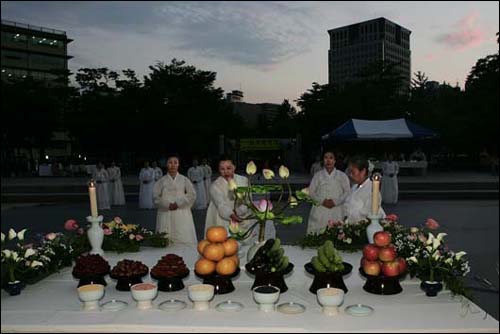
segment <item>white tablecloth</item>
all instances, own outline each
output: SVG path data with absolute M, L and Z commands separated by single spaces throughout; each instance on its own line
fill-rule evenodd
M 120 312 L 86 312 L 81 310 L 81 305 L 76 292 L 77 281 L 71 277 L 71 267 L 21 291 L 21 295 L 12 297 L 2 290 L 1 299 L 1 332 L 148 332 L 281 332 L 418 332 L 422 331 L 431 332 L 499 332 L 498 321 L 489 316 L 484 320 L 485 311 L 461 317 L 461 303 L 445 291 L 435 298 L 428 298 L 419 288 L 419 282 L 415 280 L 402 281 L 404 292 L 393 296 L 381 296 L 369 294 L 362 289 L 364 281 L 357 271 L 361 254 L 344 254 L 344 261 L 351 263 L 355 269 L 345 280 L 349 291 L 346 295 L 341 314 L 336 317 L 327 317 L 323 315 L 315 296 L 308 291 L 313 279 L 302 268 L 314 254 L 314 250 L 285 246 L 285 251 L 295 265 L 294 271 L 285 279 L 290 290 L 280 296 L 279 303 L 292 301 L 301 303 L 307 307 L 306 313 L 298 315 L 286 315 L 278 312 L 268 313 L 259 312 L 252 298 L 250 288 L 254 279 L 243 270 L 234 281 L 236 289 L 233 293 L 215 296 L 209 311 L 199 312 L 191 310 L 192 304 L 187 297 L 187 289 L 173 293 L 159 292 L 154 305 L 173 297 L 188 302 L 188 308 L 172 313 L 159 310 L 138 311 L 129 292 L 120 292 L 115 289 L 115 282 L 107 277 L 109 283 L 103 302 L 113 299 L 120 299 L 129 302 L 128 308 Z M 174 246 L 167 249 L 144 249 L 139 253 L 118 254 L 110 253 L 104 255 L 113 267 L 118 260 L 126 258 L 142 261 L 151 268 L 161 256 L 167 253 L 175 253 L 182 256 L 191 269 L 198 257 L 195 248 L 183 246 Z M 374 315 L 363 318 L 351 317 L 343 312 L 345 306 L 362 302 L 375 308 Z M 221 313 L 212 308 L 218 303 L 227 300 L 240 301 L 246 308 L 238 313 Z M 201 282 L 192 272 L 185 282 L 185 286 Z M 143 281 L 150 281 L 149 275 Z

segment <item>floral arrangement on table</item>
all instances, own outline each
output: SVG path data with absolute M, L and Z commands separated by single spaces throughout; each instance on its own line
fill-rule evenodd
M 368 242 L 366 230 L 370 222 L 366 220 L 358 222 L 351 222 L 346 219 L 343 221 L 329 221 L 323 232 L 319 233 L 310 233 L 297 243 L 303 248 L 307 247 L 310 248 L 317 248 L 323 245 L 327 240 L 332 241 L 337 250 L 352 252 L 361 250 Z
M 302 202 L 308 202 L 317 206 L 318 203 L 309 196 L 308 188 L 296 191 L 294 196 L 289 182 L 288 181 L 290 174 L 288 168 L 284 166 L 280 166 L 278 174 L 285 184 L 274 184 L 252 185 L 252 178 L 257 172 L 257 167 L 252 160 L 246 165 L 246 173 L 248 176 L 248 186 L 244 187 L 239 187 L 233 179 L 229 183 L 229 187 L 234 193 L 235 198 L 234 207 L 236 214 L 236 208 L 241 205 L 245 205 L 249 210 L 248 214 L 237 217 L 243 220 L 256 220 L 256 222 L 247 229 L 242 229 L 238 222 L 232 221 L 230 224 L 229 230 L 231 237 L 237 240 L 244 240 L 250 237 L 257 226 L 259 227 L 259 231 L 258 238 L 259 242 L 263 242 L 265 238 L 265 226 L 268 221 L 272 221 L 283 225 L 298 224 L 302 223 L 302 217 L 297 215 L 291 216 L 285 215 L 286 208 L 295 208 Z M 276 176 L 273 170 L 263 168 L 262 173 L 265 180 L 271 180 Z M 278 200 L 273 203 L 270 199 L 271 192 L 280 192 Z M 264 196 L 266 198 L 257 201 L 252 197 L 256 194 Z M 285 198 L 285 187 L 288 193 Z

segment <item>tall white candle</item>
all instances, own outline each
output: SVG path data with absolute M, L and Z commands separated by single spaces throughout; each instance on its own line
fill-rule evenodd
M 379 211 L 380 188 L 380 182 L 381 178 L 380 174 L 377 173 L 373 175 L 372 182 L 372 215 L 374 216 L 378 215 Z
M 98 217 L 97 199 L 96 196 L 96 189 L 95 185 L 93 181 L 92 180 L 89 184 L 89 196 L 90 200 L 91 216 L 94 217 Z

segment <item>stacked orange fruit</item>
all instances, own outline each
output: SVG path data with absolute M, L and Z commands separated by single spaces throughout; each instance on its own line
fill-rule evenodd
M 198 251 L 201 257 L 195 264 L 195 272 L 201 275 L 208 275 L 216 272 L 220 275 L 231 275 L 236 271 L 239 265 L 238 250 L 238 242 L 234 239 L 228 237 L 227 230 L 221 226 L 214 226 L 207 229 L 206 238 L 198 243 Z

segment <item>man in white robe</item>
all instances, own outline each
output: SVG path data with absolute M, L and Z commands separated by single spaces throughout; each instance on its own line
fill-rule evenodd
M 335 154 L 329 150 L 324 153 L 324 168 L 315 174 L 309 187 L 310 196 L 321 204 L 312 207 L 310 212 L 307 229 L 307 234 L 314 233 L 320 233 L 326 228 L 329 221 L 338 221 L 344 219 L 342 205 L 347 197 L 351 192 L 349 180 L 345 173 L 335 168 Z
M 227 230 L 231 221 L 239 223 L 242 230 L 246 230 L 255 223 L 255 220 L 244 220 L 243 218 L 251 213 L 249 209 L 244 205 L 239 205 L 235 207 L 235 200 L 234 191 L 229 189 L 229 181 L 234 180 L 237 186 L 241 187 L 248 186 L 248 179 L 235 173 L 235 167 L 231 159 L 227 158 L 221 158 L 219 162 L 219 172 L 220 176 L 212 183 L 210 190 L 211 200 L 207 212 L 205 228 L 205 235 L 208 228 L 212 226 L 224 226 Z M 271 221 L 267 221 L 265 231 L 265 239 L 275 238 L 276 232 L 274 225 Z M 258 227 L 256 227 L 251 236 L 243 243 L 250 244 L 258 239 Z
M 98 208 L 100 210 L 109 210 L 110 206 L 108 189 L 109 175 L 104 167 L 103 163 L 98 163 L 96 170 L 93 174 L 93 178 L 96 183 L 96 193 Z
M 154 176 L 154 170 L 150 166 L 148 161 L 145 162 L 145 167 L 141 169 L 139 177 L 140 184 L 139 203 L 139 208 L 148 209 L 154 209 L 153 198 Z
M 210 188 L 212 181 L 212 171 L 211 167 L 206 158 L 205 157 L 202 161 L 202 166 L 204 169 L 204 183 L 207 203 L 211 202 L 210 201 Z
M 176 244 L 196 244 L 197 240 L 195 227 L 191 209 L 195 201 L 196 196 L 196 192 L 192 184 L 188 178 L 178 173 L 179 163 L 178 158 L 173 156 L 168 158 L 167 165 L 168 173 L 155 183 L 153 195 L 155 204 L 158 208 L 156 227 L 156 232 L 167 232 L 169 240 Z
M 398 200 L 398 180 L 399 166 L 397 162 L 393 161 L 393 154 L 389 155 L 388 160 L 383 162 L 382 168 L 382 172 L 383 176 L 381 182 L 381 188 L 382 202 L 388 204 L 397 204 Z
M 197 160 L 193 160 L 193 166 L 188 170 L 187 175 L 190 180 L 193 184 L 196 191 L 196 199 L 193 208 L 197 210 L 207 209 L 206 191 L 205 193 L 204 175 L 205 173 L 204 168 L 200 167 Z
M 163 175 L 163 171 L 162 170 L 158 165 L 156 161 L 153 161 L 152 163 L 152 167 L 154 171 L 154 178 L 155 182 L 156 182 L 161 179 Z
M 121 172 L 120 168 L 116 165 L 114 161 L 112 161 L 111 166 L 107 169 L 109 177 L 109 181 L 110 181 L 109 185 L 110 205 L 125 205 L 125 197 L 123 185 L 121 178 Z
M 350 223 L 356 223 L 367 219 L 372 213 L 372 182 L 369 177 L 369 165 L 366 159 L 359 157 L 353 157 L 349 163 L 350 178 L 351 178 L 354 184 L 350 195 L 346 199 L 343 206 L 344 214 Z M 379 210 L 378 214 L 385 218 L 385 213 L 381 206 L 381 199 L 379 196 Z

